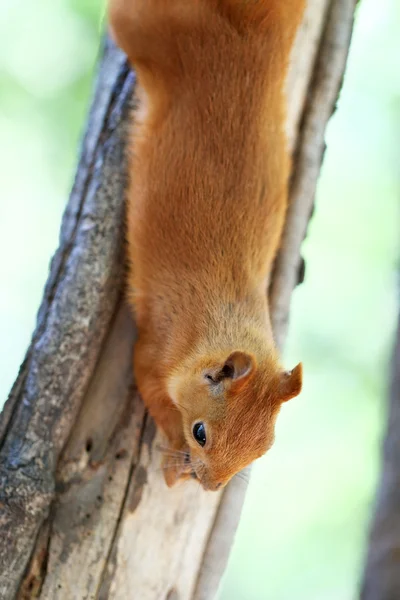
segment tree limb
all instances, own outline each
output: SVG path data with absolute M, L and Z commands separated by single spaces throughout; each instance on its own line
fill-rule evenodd
M 399 467 L 400 459 L 400 321 L 399 319 L 396 345 L 393 353 L 391 383 L 389 394 L 389 409 L 387 429 L 383 449 L 382 466 L 376 501 L 376 505 L 370 533 L 369 545 L 361 591 L 361 600 L 397 600 L 400 596 L 400 472 Z
M 59 248 L 52 262 L 33 340 L 0 421 L 0 598 L 40 598 L 48 599 L 89 598 L 125 600 L 134 596 L 143 600 L 205 600 L 213 597 L 226 564 L 247 486 L 237 477 L 223 494 L 203 492 L 194 481 L 168 491 L 160 472 L 159 437 L 136 392 L 132 374 L 131 361 L 135 328 L 123 299 L 123 252 L 125 168 L 124 150 L 134 79 L 121 53 L 107 41 L 74 186 L 63 220 Z M 270 292 L 275 335 L 281 347 L 285 333 L 291 292 L 297 280 L 300 246 L 311 211 L 317 176 L 322 158 L 324 129 L 337 97 L 350 38 L 354 0 L 309 0 L 306 18 L 298 39 L 288 83 L 289 99 L 288 137 L 294 152 L 291 200 L 283 243 Z

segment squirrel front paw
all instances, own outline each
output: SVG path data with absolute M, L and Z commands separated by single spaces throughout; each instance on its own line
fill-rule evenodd
M 162 468 L 165 481 L 168 487 L 174 486 L 177 482 L 186 480 L 192 477 L 192 470 L 190 460 L 190 450 L 186 445 L 177 449 L 171 448 L 165 449 L 162 461 Z

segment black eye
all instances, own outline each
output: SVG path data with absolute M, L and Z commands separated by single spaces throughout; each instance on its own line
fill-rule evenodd
M 195 440 L 197 441 L 199 445 L 203 447 L 206 443 L 206 434 L 205 425 L 201 422 L 197 423 L 193 426 L 193 435 Z

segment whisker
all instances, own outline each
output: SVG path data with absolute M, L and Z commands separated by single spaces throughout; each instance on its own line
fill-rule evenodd
M 165 447 L 158 447 L 157 450 L 158 450 L 164 454 L 167 454 L 177 456 L 184 456 L 189 455 L 189 451 L 175 450 L 171 448 Z
M 178 453 L 182 453 L 184 454 L 187 452 L 185 451 L 176 449 L 176 450 L 172 448 L 169 446 L 165 446 L 161 444 L 156 445 L 157 449 L 164 451 L 173 451 Z
M 179 453 L 172 451 L 162 451 L 163 455 L 166 456 L 172 456 L 178 458 L 185 458 L 190 455 L 188 454 L 190 453 Z
M 182 468 L 182 472 L 188 472 L 189 469 L 182 464 L 182 462 L 178 462 L 180 463 L 170 463 L 163 465 L 157 469 L 155 470 L 158 471 L 164 471 L 171 468 L 176 468 L 180 467 Z
M 192 461 L 191 460 L 191 465 L 193 468 L 194 469 L 201 469 L 202 465 L 201 461 L 197 459 L 198 460 Z

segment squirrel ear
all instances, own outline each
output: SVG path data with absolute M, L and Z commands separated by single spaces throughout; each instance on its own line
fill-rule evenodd
M 245 378 L 252 372 L 255 367 L 255 362 L 254 358 L 250 355 L 244 352 L 239 351 L 235 351 L 228 357 L 221 371 L 224 375 L 224 377 L 228 377 L 234 380 L 237 380 Z
M 293 370 L 284 372 L 281 376 L 281 379 L 279 389 L 279 398 L 281 402 L 285 402 L 291 399 L 296 396 L 301 392 L 302 386 L 302 363 L 299 363 Z
M 217 368 L 211 370 L 206 373 L 207 380 L 214 384 L 220 384 L 221 382 L 230 383 L 238 381 L 243 381 L 251 374 L 255 367 L 255 359 L 250 355 L 241 351 L 235 351 L 228 356 L 224 363 Z

